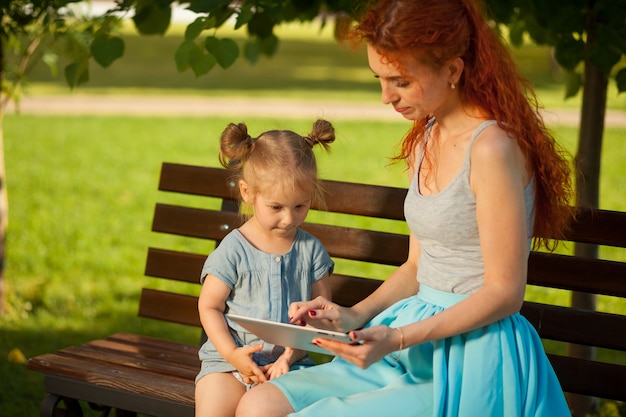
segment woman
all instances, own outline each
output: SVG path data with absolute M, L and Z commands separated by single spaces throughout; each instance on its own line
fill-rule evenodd
M 382 0 L 362 16 L 354 35 L 366 42 L 369 65 L 382 86 L 382 101 L 413 122 L 396 159 L 406 162 L 411 183 L 405 202 L 405 215 L 411 231 L 408 259 L 371 296 L 351 308 L 344 308 L 320 298 L 309 302 L 296 303 L 289 309 L 293 321 L 349 331 L 355 346 L 318 338 L 315 343 L 338 356 L 332 363 L 290 373 L 250 390 L 242 399 L 237 410 L 237 417 L 266 416 L 542 416 L 557 417 L 570 415 L 562 390 L 533 327 L 519 313 L 524 297 L 531 236 L 561 236 L 571 217 L 569 167 L 543 123 L 531 87 L 521 78 L 505 48 L 470 0 Z M 545 238 L 534 243 L 549 243 Z

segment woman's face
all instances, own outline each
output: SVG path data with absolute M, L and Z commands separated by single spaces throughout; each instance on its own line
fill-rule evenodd
M 437 71 L 428 66 L 411 59 L 402 63 L 404 71 L 400 71 L 399 66 L 389 62 L 371 46 L 367 45 L 367 50 L 369 66 L 375 75 L 380 81 L 382 90 L 382 103 L 393 105 L 394 109 L 408 120 L 419 120 L 431 114 L 437 114 L 445 111 L 451 97 L 450 76 L 445 66 L 441 71 Z

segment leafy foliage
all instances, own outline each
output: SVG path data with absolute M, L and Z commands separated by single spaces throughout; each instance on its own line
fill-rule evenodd
M 89 80 L 89 62 L 91 58 L 105 68 L 124 54 L 124 44 L 122 39 L 113 35 L 121 21 L 119 17 L 109 12 L 102 16 L 88 17 L 77 15 L 74 11 L 77 0 L 13 0 L 2 2 L 0 6 L 0 40 L 2 44 L 1 64 L 4 74 L 3 93 L 10 99 L 18 99 L 20 84 L 25 81 L 30 68 L 40 59 L 48 65 L 53 73 L 57 73 L 56 63 L 61 55 L 69 58 L 69 63 L 63 70 L 68 83 L 72 88 Z
M 614 74 L 620 93 L 626 91 L 626 70 L 615 71 L 626 54 L 626 3 L 622 0 L 598 0 L 590 2 L 586 0 L 489 0 L 490 10 L 495 20 L 509 28 L 509 39 L 515 45 L 521 45 L 525 33 L 537 44 L 553 46 L 555 58 L 559 64 L 567 73 L 566 97 L 575 96 L 582 86 L 582 73 L 586 60 L 602 70 L 608 78 Z
M 228 69 L 240 56 L 253 65 L 262 56 L 272 57 L 278 49 L 279 41 L 273 30 L 276 26 L 291 22 L 307 22 L 321 18 L 321 25 L 334 24 L 338 35 L 357 16 L 369 0 L 191 0 L 179 2 L 172 0 L 116 0 L 115 6 L 103 15 L 89 18 L 75 16 L 68 7 L 78 0 L 14 0 L 2 5 L 2 41 L 8 45 L 20 45 L 18 56 L 25 56 L 25 50 L 33 54 L 32 42 L 46 40 L 50 42 L 37 46 L 53 54 L 63 54 L 71 59 L 65 70 L 66 80 L 73 88 L 89 79 L 89 61 L 92 57 L 99 65 L 107 67 L 124 54 L 124 40 L 114 35 L 121 17 L 130 15 L 138 32 L 143 35 L 164 35 L 171 24 L 173 6 L 179 5 L 196 14 L 197 18 L 187 26 L 184 39 L 173 58 L 179 71 L 191 70 L 197 77 L 208 73 L 217 65 Z M 626 6 L 623 0 L 549 0 L 487 0 L 488 12 L 498 27 L 507 26 L 511 44 L 521 46 L 526 36 L 538 44 L 553 46 L 556 60 L 567 72 L 566 97 L 575 95 L 580 91 L 585 60 L 592 63 L 607 75 L 615 78 L 619 91 L 626 91 L 626 71 L 623 67 L 623 59 L 626 54 Z M 218 36 L 223 25 L 231 25 L 237 30 L 245 28 L 248 37 L 241 50 L 232 39 Z M 24 79 L 26 68 L 13 69 L 13 82 Z M 53 65 L 59 60 L 47 55 L 46 61 Z

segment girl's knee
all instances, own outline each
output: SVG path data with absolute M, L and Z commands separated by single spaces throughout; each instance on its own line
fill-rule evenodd
M 289 403 L 280 390 L 270 383 L 264 383 L 254 387 L 245 394 L 239 402 L 236 412 L 236 417 L 285 417 L 293 411 Z
M 262 391 L 261 386 L 257 386 L 246 392 L 240 400 L 236 410 L 236 417 L 256 417 L 262 415 L 258 413 L 259 409 L 259 405 L 262 405 L 263 401 L 262 395 L 260 395 L 260 391 Z

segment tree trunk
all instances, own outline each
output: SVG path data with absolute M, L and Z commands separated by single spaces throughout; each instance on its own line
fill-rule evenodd
M 8 222 L 8 200 L 7 195 L 4 156 L 3 129 L 3 116 L 4 112 L 3 105 L 3 93 L 0 87 L 0 316 L 4 315 L 6 301 L 4 273 L 5 259 L 5 252 L 6 234 Z M 4 39 L 0 38 L 0 86 L 4 85 Z M 2 18 L 0 12 L 0 19 Z
M 594 208 L 599 208 L 599 189 L 600 167 L 605 115 L 608 80 L 605 74 L 587 59 L 585 65 L 584 85 L 578 148 L 575 160 L 576 172 L 576 205 L 581 207 Z M 593 398 L 570 394 L 568 400 L 574 416 L 585 416 L 597 403 Z M 592 310 L 596 308 L 596 295 L 573 291 L 570 304 L 574 307 Z M 570 355 L 579 358 L 590 359 L 595 357 L 595 348 L 571 344 L 567 347 Z M 598 246 L 578 243 L 575 247 L 575 256 L 598 258 Z M 588 27 L 588 46 L 593 43 L 594 28 Z

